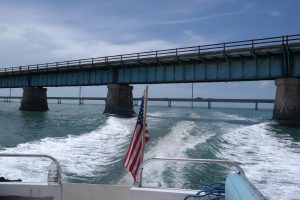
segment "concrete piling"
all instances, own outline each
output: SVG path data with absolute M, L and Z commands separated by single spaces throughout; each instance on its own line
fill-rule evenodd
M 277 79 L 276 78 L 275 83 L 277 87 L 276 92 L 275 102 L 273 112 L 273 119 L 277 121 L 281 124 L 287 125 L 291 125 L 300 126 L 300 79 L 292 78 L 280 78 L 282 79 Z
M 48 109 L 47 94 L 47 90 L 46 88 L 38 87 L 25 87 L 27 88 L 23 88 L 23 92 L 21 104 L 19 110 L 28 111 L 46 111 L 50 109 Z
M 133 106 L 133 97 L 132 93 L 133 87 L 126 84 L 110 84 L 106 86 L 108 87 L 107 98 L 104 113 L 110 114 L 114 114 L 120 116 L 127 117 L 131 117 L 134 115 Z

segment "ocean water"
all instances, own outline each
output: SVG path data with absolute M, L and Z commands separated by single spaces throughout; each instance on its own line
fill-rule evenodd
M 285 127 L 278 124 L 271 120 L 272 114 L 272 109 L 263 110 L 228 108 L 214 108 L 210 110 L 203 108 L 198 108 L 153 106 L 149 105 L 148 114 L 148 123 L 150 135 L 150 142 L 146 144 L 145 159 L 155 156 L 169 157 L 228 159 L 240 162 L 248 178 L 268 199 L 299 199 L 300 189 L 300 129 Z M 31 112 L 22 112 L 18 110 L 19 103 L 8 103 L 0 102 L 0 153 L 27 153 L 50 154 L 61 162 L 63 182 L 83 183 L 132 184 L 132 179 L 123 166 L 122 161 L 127 150 L 134 127 L 137 118 L 119 118 L 112 116 L 102 115 L 105 105 L 49 104 L 50 111 L 41 113 Z M 196 189 L 213 182 L 224 181 L 225 176 L 233 170 L 223 166 L 175 163 L 171 162 L 153 162 L 144 169 L 143 184 L 148 186 L 163 187 L 191 188 Z M 47 171 L 50 161 L 43 159 L 29 159 L 1 158 L 0 175 L 12 179 L 21 179 L 25 182 L 42 182 L 47 180 Z

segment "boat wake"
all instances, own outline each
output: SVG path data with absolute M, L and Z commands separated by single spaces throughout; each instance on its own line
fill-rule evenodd
M 13 148 L 7 148 L 0 151 L 0 153 L 16 153 L 39 154 L 47 154 L 57 158 L 62 167 L 64 181 L 72 180 L 76 183 L 82 179 L 86 181 L 87 177 L 99 177 L 100 173 L 103 177 L 106 167 L 114 163 L 119 162 L 125 151 L 128 144 L 128 139 L 131 135 L 131 130 L 135 121 L 134 119 L 122 119 L 114 117 L 109 117 L 106 123 L 95 130 L 89 133 L 78 135 L 80 136 L 69 135 L 63 138 L 46 138 L 36 141 L 20 144 Z M 45 172 L 50 163 L 48 162 L 35 159 L 29 159 L 2 158 L 0 168 L 2 176 L 12 179 L 20 178 L 24 181 L 33 182 L 37 182 L 46 181 L 47 175 Z
M 290 138 L 286 137 L 283 139 L 276 135 L 276 132 L 272 128 L 268 122 L 244 127 L 228 131 L 222 137 L 224 141 L 222 145 L 223 150 L 219 153 L 218 157 L 225 159 L 228 159 L 241 162 L 242 166 L 246 173 L 246 175 L 257 188 L 266 196 L 271 199 L 294 199 L 292 195 L 300 193 L 300 177 L 299 179 L 300 171 L 299 164 L 300 156 L 299 151 L 300 143 L 294 141 Z M 299 147 L 295 149 L 295 145 Z M 286 194 L 285 191 L 289 191 Z
M 214 134 L 210 134 L 199 132 L 199 128 L 196 122 L 190 121 L 179 121 L 172 127 L 166 135 L 153 143 L 147 150 L 145 154 L 145 159 L 150 158 L 155 156 L 160 157 L 172 158 L 177 157 L 183 158 L 187 157 L 186 150 L 194 148 L 195 145 L 206 142 L 211 136 L 212 138 Z M 145 168 L 143 172 L 143 185 L 151 187 L 174 188 L 182 188 L 185 183 L 184 177 L 184 170 L 185 164 L 170 162 L 166 162 L 156 161 L 148 164 Z M 127 174 L 121 181 L 121 183 L 132 183 L 132 178 Z

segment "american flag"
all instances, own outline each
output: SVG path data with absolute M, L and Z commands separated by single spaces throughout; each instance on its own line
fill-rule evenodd
M 144 121 L 144 115 L 144 98 L 143 96 L 139 113 L 135 127 L 128 151 L 127 152 L 124 161 L 125 166 L 128 171 L 130 171 L 135 181 L 140 164 L 143 160 L 144 143 L 149 141 L 149 134 L 148 130 L 147 125 Z M 144 128 L 142 127 L 145 126 Z

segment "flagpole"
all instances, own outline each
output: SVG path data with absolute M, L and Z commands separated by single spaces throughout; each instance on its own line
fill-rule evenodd
M 148 91 L 148 86 L 146 86 L 144 96 L 144 107 L 143 111 L 144 109 L 143 116 L 143 126 L 142 135 L 143 133 L 142 142 L 142 160 L 143 162 L 144 155 L 144 151 L 145 135 L 146 122 L 147 112 L 147 107 Z

